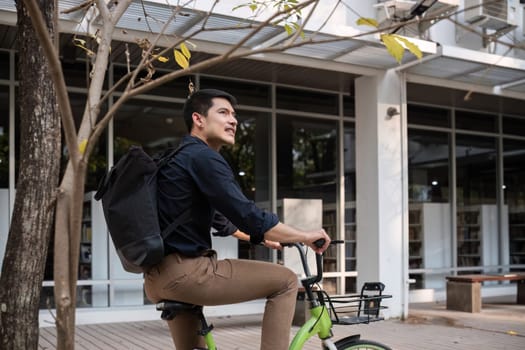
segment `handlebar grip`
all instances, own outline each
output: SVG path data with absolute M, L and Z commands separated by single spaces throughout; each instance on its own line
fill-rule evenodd
M 320 248 L 325 244 L 326 240 L 321 238 L 322 239 L 319 239 L 313 242 L 313 243 L 316 247 Z

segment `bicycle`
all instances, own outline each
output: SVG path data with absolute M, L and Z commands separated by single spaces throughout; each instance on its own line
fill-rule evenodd
M 311 317 L 303 324 L 295 335 L 288 350 L 300 350 L 309 339 L 316 335 L 320 338 L 324 350 L 391 350 L 389 347 L 378 342 L 361 339 L 359 334 L 355 334 L 336 341 L 332 340 L 333 334 L 332 330 L 333 324 L 343 324 L 347 325 L 368 323 L 384 319 L 379 315 L 379 311 L 387 307 L 381 305 L 381 300 L 392 296 L 382 294 L 385 285 L 379 282 L 365 283 L 359 295 L 331 297 L 323 290 L 314 290 L 314 286 L 322 280 L 323 271 L 321 254 L 316 254 L 317 275 L 311 275 L 307 262 L 305 250 L 301 244 L 295 243 L 281 244 L 285 247 L 294 247 L 298 249 L 305 274 L 305 278 L 301 279 L 306 299 L 310 304 L 309 310 Z M 212 334 L 213 325 L 208 323 L 203 313 L 203 306 L 191 304 L 170 300 L 164 300 L 156 304 L 156 309 L 162 312 L 160 317 L 164 320 L 171 320 L 180 312 L 193 312 L 200 318 L 201 328 L 198 334 L 204 337 L 208 350 L 218 350 Z M 367 291 L 374 291 L 379 293 L 371 296 L 363 294 Z M 333 245 L 344 241 L 332 241 Z M 321 247 L 325 242 L 316 242 Z M 342 304 L 338 308 L 333 304 Z M 344 313 L 352 315 L 340 316 Z

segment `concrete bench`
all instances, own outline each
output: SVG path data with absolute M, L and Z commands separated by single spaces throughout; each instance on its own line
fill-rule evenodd
M 525 274 L 516 274 L 511 273 L 507 274 L 490 275 L 482 274 L 463 275 L 453 276 L 447 276 L 446 301 L 446 309 L 476 313 L 481 311 L 481 286 L 482 282 L 491 281 L 517 281 L 517 304 L 525 304 Z

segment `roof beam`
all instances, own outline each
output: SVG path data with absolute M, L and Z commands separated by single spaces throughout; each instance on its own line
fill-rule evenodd
M 497 85 L 493 88 L 496 89 L 497 89 L 501 90 L 510 88 L 516 86 L 520 85 L 525 84 L 525 78 L 521 78 L 504 84 Z

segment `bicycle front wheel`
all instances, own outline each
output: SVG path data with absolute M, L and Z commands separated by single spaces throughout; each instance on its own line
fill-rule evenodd
M 338 350 L 390 350 L 392 349 L 380 343 L 372 341 L 361 339 L 356 339 L 352 337 L 342 339 L 336 342 L 335 345 Z

